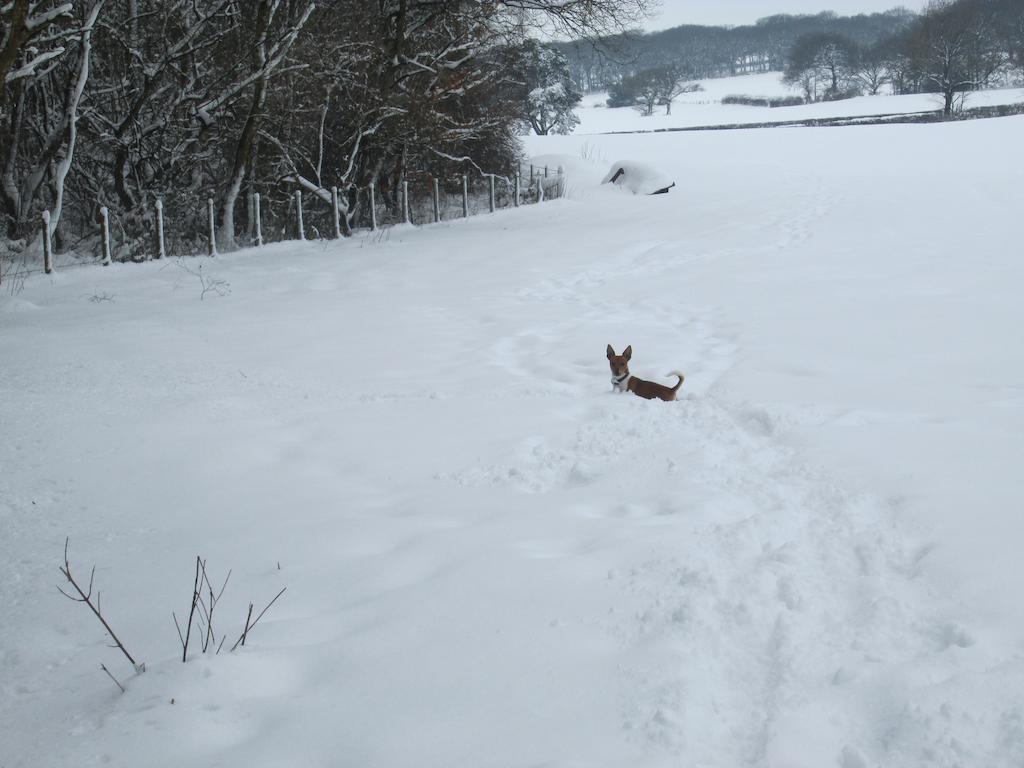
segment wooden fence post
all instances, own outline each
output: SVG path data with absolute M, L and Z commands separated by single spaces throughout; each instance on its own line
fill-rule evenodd
M 255 229 L 255 245 L 258 247 L 263 245 L 263 242 L 261 226 L 261 217 L 260 194 L 257 192 L 253 192 L 253 205 Z
M 557 197 L 562 199 L 565 195 L 565 180 L 563 167 L 559 166 L 557 170 L 557 177 L 558 181 L 557 186 Z
M 298 189 L 295 193 L 297 208 L 297 216 L 298 238 L 301 242 L 306 239 L 304 229 L 302 203 L 302 190 Z
M 403 191 L 402 195 L 403 201 L 403 219 L 404 223 L 409 224 L 411 223 L 409 202 L 408 181 L 403 179 Z
M 108 266 L 111 262 L 111 250 L 109 224 L 109 212 L 107 207 L 103 206 L 100 210 L 102 225 L 102 235 L 103 257 L 102 266 Z
M 333 211 L 334 233 L 335 239 L 341 239 L 341 232 L 339 206 L 338 190 L 336 186 L 332 186 L 331 190 Z
M 42 211 L 42 227 L 44 270 L 45 274 L 51 274 L 53 270 L 52 259 L 52 247 L 50 231 L 50 221 L 51 219 L 49 210 Z
M 532 186 L 534 182 L 534 165 L 530 163 L 530 185 Z
M 434 222 L 436 223 L 440 221 L 439 181 L 436 177 L 433 180 L 433 204 Z
M 462 176 L 462 209 L 464 218 L 468 218 L 468 184 L 467 177 L 464 173 Z
M 372 181 L 369 185 L 369 204 L 371 220 L 371 231 L 376 231 L 377 227 L 375 196 L 375 185 Z
M 215 232 L 214 202 L 213 198 L 208 198 L 208 229 L 209 238 L 208 255 L 212 257 L 217 254 L 216 245 Z
M 489 177 L 489 212 L 494 214 L 495 210 L 495 181 L 494 176 L 492 173 Z
M 163 207 L 162 200 L 158 198 L 155 202 L 155 208 L 157 232 L 157 250 L 155 258 L 158 260 L 166 257 L 165 246 L 164 228 Z
M 515 174 L 514 183 L 514 206 L 519 208 L 520 204 L 520 174 L 518 169 Z
M 544 178 L 548 178 L 549 174 L 549 169 L 547 165 L 545 165 L 544 168 Z

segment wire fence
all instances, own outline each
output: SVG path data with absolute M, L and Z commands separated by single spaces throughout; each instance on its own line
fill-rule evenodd
M 295 189 L 291 195 L 271 197 L 253 193 L 241 201 L 245 207 L 243 231 L 232 238 L 237 247 L 258 247 L 277 242 L 340 238 L 364 230 L 374 231 L 398 225 L 424 226 L 539 203 L 564 196 L 566 187 L 563 169 L 523 163 L 511 174 L 458 175 L 442 177 L 412 171 L 397 185 L 381 188 L 373 184 L 341 193 L 335 188 Z M 138 262 L 179 256 L 218 255 L 218 231 L 214 199 L 191 200 L 179 213 L 187 226 L 173 226 L 173 211 L 166 210 L 162 200 L 156 200 L 145 218 L 145 234 L 130 242 L 123 234 L 116 249 L 117 220 L 106 207 L 101 206 L 94 238 L 98 257 L 55 265 L 49 211 L 41 213 L 39 248 L 27 248 L 20 254 L 0 252 L 0 286 L 17 293 L 29 275 L 120 261 Z M 120 259 L 118 253 L 144 254 Z M 353 211 L 357 221 L 349 221 Z

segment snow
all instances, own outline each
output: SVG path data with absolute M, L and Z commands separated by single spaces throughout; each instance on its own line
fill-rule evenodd
M 613 163 L 608 171 L 602 179 L 602 184 L 612 183 L 635 194 L 649 195 L 668 188 L 674 183 L 655 167 L 642 163 L 626 160 L 618 160 Z
M 1019 465 L 1024 449 L 1020 215 L 1024 117 L 949 124 L 530 138 L 534 163 L 564 166 L 571 198 L 424 228 L 403 227 L 342 242 L 289 243 L 186 262 L 231 291 L 202 299 L 200 280 L 171 261 L 60 270 L 28 278 L 20 294 L 0 296 L 0 559 L 7 565 L 0 586 L 0 761 L 5 766 L 357 765 L 366 768 L 513 766 L 1019 766 L 1024 758 L 1024 624 Z M 240 651 L 182 661 L 171 614 L 188 610 L 195 554 L 203 554 L 216 581 L 233 572 L 219 610 L 219 630 L 237 637 L 250 601 L 259 607 L 288 587 Z M 105 616 L 148 671 L 135 677 L 89 613 L 54 590 L 66 535 L 73 567 L 83 576 L 94 562 Z M 605 347 L 633 345 L 632 374 L 651 379 L 674 367 L 687 374 L 679 402 L 669 404 L 610 393 Z M 662 167 L 678 181 L 671 195 L 635 197 L 598 184 L 615 156 Z M 127 686 L 123 696 L 98 667 L 101 661 Z
M 673 101 L 672 114 L 666 116 L 661 108 L 651 116 L 643 117 L 630 107 L 606 108 L 607 93 L 585 95 L 576 111 L 581 121 L 575 134 L 596 134 L 623 131 L 651 131 L 660 129 L 741 124 L 754 124 L 840 117 L 874 116 L 932 111 L 943 108 L 941 99 L 933 94 L 863 96 L 847 100 L 774 108 L 721 104 L 722 98 L 731 95 L 762 97 L 800 96 L 800 91 L 782 83 L 780 72 L 700 81 L 704 90 L 681 95 Z M 970 93 L 965 103 L 966 108 L 1003 105 L 1024 102 L 1024 89 L 1019 87 Z

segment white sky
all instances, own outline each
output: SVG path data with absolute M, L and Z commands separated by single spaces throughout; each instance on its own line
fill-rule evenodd
M 643 26 L 649 31 L 664 29 L 684 24 L 729 25 L 752 24 L 759 18 L 780 13 L 817 13 L 824 10 L 831 10 L 842 16 L 883 11 L 900 5 L 916 11 L 923 7 L 925 0 L 838 0 L 660 0 L 661 9 Z

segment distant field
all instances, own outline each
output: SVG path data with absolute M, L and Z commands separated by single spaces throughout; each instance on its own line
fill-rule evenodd
M 577 111 L 581 122 L 575 133 L 588 134 L 730 124 L 753 124 L 842 117 L 854 117 L 911 113 L 938 109 L 942 106 L 937 96 L 930 94 L 867 96 L 841 101 L 780 108 L 769 108 L 721 104 L 722 98 L 731 95 L 766 97 L 799 95 L 799 90 L 791 88 L 781 81 L 781 74 L 777 72 L 701 81 L 704 91 L 682 95 L 674 101 L 671 115 L 666 116 L 661 106 L 653 116 L 645 117 L 632 108 L 608 109 L 605 105 L 607 94 L 603 93 L 586 95 Z M 1024 102 L 1024 89 L 1019 87 L 972 93 L 965 102 L 967 107 L 991 106 Z

